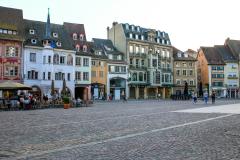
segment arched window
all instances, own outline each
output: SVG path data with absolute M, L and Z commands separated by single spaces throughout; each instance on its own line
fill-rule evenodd
M 76 48 L 76 51 L 80 51 L 80 45 L 77 44 L 75 48 Z
M 69 65 L 73 65 L 73 59 L 72 55 L 69 54 L 67 57 L 67 64 Z
M 58 54 L 54 54 L 53 61 L 54 64 L 59 64 L 59 55 Z
M 85 44 L 83 47 L 83 52 L 87 52 L 87 46 Z
M 73 40 L 77 40 L 77 34 L 75 33 L 73 33 Z

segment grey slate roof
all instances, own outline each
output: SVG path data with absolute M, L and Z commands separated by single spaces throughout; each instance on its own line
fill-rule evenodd
M 239 60 L 240 56 L 239 58 L 240 50 L 240 40 L 232 40 L 228 38 L 225 42 L 225 45 L 228 46 L 231 51 L 232 51 L 233 55 L 235 55 L 236 59 Z
M 23 29 L 24 26 L 23 21 L 23 14 L 22 10 L 18 9 L 9 8 L 0 6 L 0 27 L 1 29 L 5 29 L 14 30 L 18 32 L 18 34 L 17 35 L 1 34 L 0 35 L 0 39 L 18 40 L 23 41 L 24 36 Z
M 167 41 L 169 41 L 169 45 L 171 45 L 171 43 L 168 33 L 154 29 L 146 28 L 138 26 L 134 25 L 130 25 L 127 23 L 122 23 L 122 28 L 123 26 L 124 32 L 126 37 L 129 38 L 129 33 L 132 33 L 134 37 L 136 33 L 138 35 L 140 36 L 143 35 L 146 42 L 147 38 L 148 31 L 149 32 L 155 32 L 156 36 L 155 38 L 155 43 L 157 43 L 157 40 L 156 39 L 159 38 L 160 40 L 160 44 L 163 45 L 167 45 L 166 42 Z M 165 42 L 165 44 L 162 44 L 161 40 L 164 40 Z M 126 29 L 127 24 L 129 27 L 129 29 Z M 134 31 L 132 30 L 132 26 L 134 27 Z M 139 37 L 140 42 L 141 41 L 141 37 Z M 136 29 L 139 27 L 139 31 Z M 164 37 L 163 35 L 164 33 Z M 158 34 L 159 33 L 161 34 Z
M 222 58 L 224 62 L 233 62 L 237 63 L 238 61 L 229 48 L 229 47 L 222 45 L 215 45 L 214 48 L 216 48 L 219 54 Z
M 43 43 L 42 42 L 45 38 L 45 32 L 46 22 L 35 21 L 31 20 L 24 20 L 25 27 L 24 32 L 25 30 L 25 40 L 24 45 L 35 46 L 43 47 Z M 56 42 L 61 42 L 61 46 L 60 47 L 56 46 L 56 48 L 69 50 L 73 50 L 74 49 L 72 44 L 70 40 L 69 42 L 69 38 L 65 29 L 63 26 L 64 25 L 55 24 L 51 23 L 51 39 L 55 41 Z M 30 29 L 34 29 L 35 30 L 35 34 L 30 34 L 29 31 Z M 36 44 L 32 44 L 31 41 L 31 39 L 36 39 L 37 41 L 37 43 Z M 53 37 L 53 35 L 52 35 L 54 32 L 58 34 L 58 38 Z
M 217 49 L 213 47 L 200 47 L 204 54 L 208 62 L 208 64 L 213 65 L 223 65 L 225 64 L 222 58 L 219 54 Z
M 184 53 L 185 54 L 187 53 L 183 52 L 180 50 L 174 47 L 173 48 L 173 57 L 174 61 L 197 61 L 197 59 L 189 55 L 187 56 L 189 57 L 184 57 Z M 181 53 L 181 57 L 178 57 L 178 53 Z

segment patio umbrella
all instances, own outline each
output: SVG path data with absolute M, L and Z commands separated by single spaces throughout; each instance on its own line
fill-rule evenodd
M 32 88 L 26 85 L 19 83 L 11 81 L 8 81 L 0 83 L 0 90 L 31 90 Z
M 64 78 L 63 82 L 63 86 L 61 94 L 64 96 L 66 96 L 67 93 L 66 82 Z

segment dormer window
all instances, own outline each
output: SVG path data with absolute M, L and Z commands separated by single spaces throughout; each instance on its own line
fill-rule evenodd
M 181 56 L 181 52 L 178 52 L 177 54 L 180 59 Z
M 87 52 L 87 46 L 85 44 L 83 47 L 83 52 Z
M 33 44 L 36 44 L 37 42 L 37 40 L 35 39 L 31 39 L 31 43 Z
M 165 37 L 165 32 L 162 32 L 162 36 Z
M 144 35 L 141 35 L 141 40 L 144 40 Z
M 131 28 L 133 32 L 135 27 L 133 25 L 132 24 Z
M 126 30 L 129 30 L 129 26 L 130 25 L 126 24 L 125 25 Z
M 186 53 L 184 53 L 184 57 L 187 58 L 188 58 L 188 54 Z
M 73 40 L 77 40 L 77 34 L 75 33 L 73 33 Z
M 76 51 L 80 51 L 80 46 L 78 45 L 76 45 L 75 49 L 76 47 Z
M 35 34 L 35 30 L 31 29 L 29 30 L 29 34 L 35 35 L 33 34 Z
M 55 33 L 54 31 L 53 36 L 53 37 L 58 38 L 58 33 Z
M 160 31 L 157 31 L 157 35 L 160 36 Z
M 137 30 L 139 33 L 140 31 L 140 27 L 138 25 Z
M 160 43 L 160 39 L 158 37 L 157 39 L 157 43 Z
M 100 51 L 99 50 L 98 55 L 102 55 L 102 52 Z
M 56 45 L 59 47 L 61 47 L 61 42 L 57 42 Z
M 129 35 L 129 38 L 133 38 L 133 34 L 131 32 Z
M 80 34 L 80 40 L 83 41 L 84 39 L 84 35 L 82 34 Z
M 164 39 L 160 40 L 163 42 L 160 43 L 164 44 Z

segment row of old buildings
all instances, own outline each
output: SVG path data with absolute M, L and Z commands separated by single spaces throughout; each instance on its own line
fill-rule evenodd
M 240 42 L 227 39 L 224 45 L 211 47 L 201 47 L 198 52 L 191 50 L 183 52 L 172 46 L 168 33 L 155 29 L 146 28 L 126 23 L 121 23 L 113 22 L 112 26 L 107 28 L 107 39 L 94 38 L 90 41 L 87 41 L 84 25 L 73 23 L 54 24 L 50 22 L 50 14 L 48 13 L 46 22 L 24 19 L 22 10 L 3 7 L 0 7 L 0 81 L 4 81 L 9 80 L 23 83 L 32 87 L 32 93 L 41 96 L 50 94 L 52 80 L 54 80 L 56 94 L 60 95 L 62 89 L 63 81 L 65 78 L 68 91 L 71 96 L 75 98 L 79 97 L 83 98 L 84 93 L 96 99 L 101 99 L 109 97 L 118 100 L 123 95 L 128 98 L 137 99 L 142 99 L 155 98 L 160 95 L 163 98 L 168 98 L 173 94 L 182 94 L 187 83 L 189 93 L 198 92 L 201 83 L 202 90 L 211 92 L 213 88 L 219 97 L 229 95 L 234 98 L 238 95 L 239 81 L 239 62 Z

